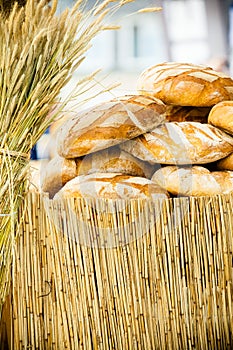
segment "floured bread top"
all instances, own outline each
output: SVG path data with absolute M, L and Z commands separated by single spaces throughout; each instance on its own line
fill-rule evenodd
M 161 99 L 164 103 L 182 106 L 204 106 L 202 107 L 212 106 L 221 101 L 233 99 L 233 80 L 228 76 L 209 67 L 185 63 L 170 62 L 167 62 L 150 67 L 143 71 L 139 77 L 137 85 L 138 90 L 141 94 L 150 95 Z
M 94 174 L 78 176 L 71 180 L 55 195 L 54 199 L 58 199 L 64 197 L 76 197 L 95 198 L 118 199 L 135 199 L 139 198 L 144 199 L 169 198 L 168 193 L 153 182 L 145 178 L 113 173 L 94 173 Z
M 193 122 L 170 122 L 162 125 L 147 133 L 125 143 L 120 146 L 121 148 L 142 160 L 145 160 L 151 163 L 170 164 L 202 164 L 216 161 L 227 156 L 233 152 L 233 138 L 219 129 L 211 125 Z
M 159 100 L 152 97 L 137 95 L 130 95 L 117 98 L 108 102 L 104 102 L 82 113 L 78 114 L 71 118 L 62 125 L 57 135 L 57 151 L 60 156 L 68 158 L 74 158 L 89 154 L 109 147 L 120 143 L 135 137 L 152 129 L 160 124 L 164 121 L 165 105 Z

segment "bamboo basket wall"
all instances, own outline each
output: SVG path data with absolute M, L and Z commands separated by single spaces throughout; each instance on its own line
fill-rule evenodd
M 113 202 L 78 200 L 51 201 L 47 197 L 34 193 L 30 193 L 22 210 L 25 215 L 17 242 L 13 273 L 11 304 L 13 315 L 12 321 L 11 344 L 12 349 L 121 349 L 233 349 L 233 195 L 197 198 L 179 198 L 156 202 L 140 201 L 121 201 Z

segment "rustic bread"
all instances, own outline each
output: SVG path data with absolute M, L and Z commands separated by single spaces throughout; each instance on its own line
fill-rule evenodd
M 231 153 L 231 154 L 224 158 L 216 162 L 215 165 L 216 169 L 221 170 L 229 170 L 233 171 L 233 153 Z
M 50 160 L 44 159 L 40 160 L 30 160 L 29 165 L 30 165 L 29 178 L 29 191 L 32 192 L 41 192 L 41 174 L 43 171 L 43 170 L 47 165 L 49 161 Z
M 57 136 L 57 150 L 59 155 L 65 158 L 74 158 L 89 154 L 109 147 L 120 143 L 135 137 L 152 129 L 164 121 L 165 106 L 160 100 L 150 97 L 135 95 L 130 95 L 117 98 L 108 102 L 104 102 L 94 107 L 71 118 L 61 126 Z
M 224 132 L 213 126 L 208 124 L 204 124 L 193 122 L 169 122 L 171 123 L 166 123 L 156 128 L 152 131 L 144 134 L 132 140 L 126 142 L 120 145 L 121 148 L 142 160 L 152 163 L 169 164 L 203 164 L 216 161 L 225 157 L 233 152 L 233 138 Z
M 162 100 L 164 103 L 181 106 L 200 106 L 205 107 L 212 106 L 221 101 L 233 99 L 233 80 L 228 76 L 218 71 L 214 71 L 212 68 L 200 65 L 196 65 L 188 63 L 169 62 L 165 62 L 160 64 L 150 67 L 142 72 L 138 79 L 137 86 L 139 93 L 147 95 L 151 95 Z
M 69 181 L 76 176 L 76 161 L 71 159 L 66 159 L 61 157 L 57 155 L 57 156 L 50 160 L 46 167 L 45 167 L 43 171 L 41 171 L 41 188 L 43 192 L 48 192 L 51 199 L 68 181 Z
M 225 171 L 215 171 L 211 172 L 211 174 L 215 179 L 220 186 L 221 187 L 221 191 L 220 194 L 227 194 L 233 191 L 233 171 L 223 170 Z
M 229 193 L 233 191 L 233 172 L 229 171 L 217 171 L 211 172 L 204 167 L 200 166 L 186 167 L 169 166 L 165 166 L 156 171 L 152 177 L 152 181 L 169 192 L 174 195 L 187 196 L 207 196 L 225 193 Z
M 166 105 L 166 112 L 165 116 L 166 122 L 174 122 L 174 121 L 178 122 L 191 121 L 196 122 L 207 123 L 208 121 L 208 116 L 211 109 L 211 107 L 198 107 L 184 106 Z
M 208 122 L 213 125 L 223 130 L 232 135 L 233 135 L 233 101 L 224 101 L 215 105 L 211 110 L 208 117 Z
M 146 199 L 169 198 L 168 193 L 153 182 L 145 178 L 113 173 L 94 173 L 94 174 L 78 176 L 66 183 L 66 184 L 54 197 L 55 200 L 64 197 L 75 197 L 94 198 L 117 199 Z
M 50 197 L 52 197 L 69 181 L 73 178 L 79 175 L 86 175 L 98 172 L 99 173 L 119 173 L 142 177 L 150 178 L 155 171 L 155 167 L 148 163 L 140 160 L 116 146 L 105 150 L 99 151 L 83 157 L 72 159 L 67 159 L 57 155 L 51 160 L 48 163 L 40 172 L 41 176 L 41 188 L 43 192 L 48 192 Z
M 77 166 L 77 175 L 85 175 L 93 173 L 119 173 L 142 177 L 150 178 L 155 170 L 153 166 L 146 162 L 142 161 L 128 153 L 122 150 L 117 146 L 115 146 L 110 148 L 96 152 L 90 154 L 79 159 Z

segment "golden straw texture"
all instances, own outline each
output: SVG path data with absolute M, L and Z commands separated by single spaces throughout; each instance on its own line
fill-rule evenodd
M 34 349 L 98 349 L 102 350 L 121 349 L 158 349 L 165 350 L 192 349 L 201 350 L 218 349 L 233 349 L 233 265 L 232 260 L 233 238 L 233 195 L 193 198 L 184 197 L 160 201 L 111 201 L 79 199 L 53 201 L 33 193 L 26 198 L 26 218 L 22 224 L 17 245 L 17 259 L 14 265 L 14 282 L 12 291 L 13 325 L 13 350 L 24 349 L 30 346 Z

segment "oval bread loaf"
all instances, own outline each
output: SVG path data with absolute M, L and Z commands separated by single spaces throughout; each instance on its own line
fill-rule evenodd
M 208 123 L 209 123 L 223 130 L 232 135 L 233 135 L 233 101 L 224 101 L 215 105 L 211 110 L 208 117 Z
M 57 150 L 59 155 L 65 158 L 74 158 L 89 154 L 115 145 L 135 137 L 143 133 L 152 129 L 164 121 L 165 106 L 160 100 L 150 97 L 136 95 L 120 97 L 111 101 L 101 103 L 85 112 L 78 114 L 70 119 L 62 125 L 57 135 Z
M 161 99 L 164 103 L 181 106 L 200 106 L 205 107 L 212 106 L 221 101 L 233 99 L 233 80 L 228 76 L 209 67 L 187 63 L 169 62 L 164 62 L 144 70 L 139 77 L 137 84 L 137 88 L 140 94 L 150 95 Z
M 169 164 L 203 164 L 216 161 L 227 156 L 228 155 L 233 152 L 233 138 L 224 132 L 213 126 L 208 124 L 204 124 L 193 122 L 169 122 L 171 123 L 166 123 L 156 128 L 152 131 L 120 145 L 121 148 L 142 160 L 152 163 Z
M 51 160 L 49 162 L 46 166 L 41 173 L 41 188 L 43 192 L 48 192 L 50 199 L 69 181 L 76 176 L 76 164 L 75 160 L 63 158 L 57 155 Z
M 113 173 L 94 173 L 94 174 L 78 176 L 66 183 L 66 184 L 54 197 L 54 199 L 58 199 L 64 197 L 104 198 L 107 199 L 155 199 L 159 198 L 164 199 L 169 198 L 169 194 L 164 190 L 150 180 L 145 178 Z
M 169 166 L 165 166 L 156 171 L 152 177 L 152 181 L 169 192 L 174 195 L 187 196 L 208 196 L 220 194 L 224 194 L 229 193 L 233 191 L 233 172 L 229 171 L 217 171 L 211 172 L 206 168 L 201 166 L 185 167 Z
M 231 153 L 231 154 L 224 158 L 220 160 L 215 163 L 216 169 L 221 170 L 228 170 L 233 171 L 233 153 Z
M 106 149 L 92 153 L 81 158 L 77 165 L 77 175 L 85 175 L 93 173 L 120 173 L 135 176 L 150 178 L 155 170 L 153 166 L 147 162 L 142 161 L 128 153 L 122 150 L 117 146 Z

